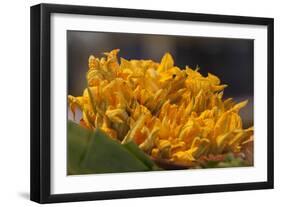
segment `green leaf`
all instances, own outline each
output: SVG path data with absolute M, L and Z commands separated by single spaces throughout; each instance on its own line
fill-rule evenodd
M 80 163 L 84 156 L 86 147 L 87 147 L 92 132 L 88 130 L 83 128 L 77 124 L 71 121 L 68 121 L 67 130 L 67 162 L 68 174 L 80 174 Z
M 80 174 L 103 173 L 132 172 L 140 171 L 159 170 L 152 160 L 143 152 L 140 150 L 136 144 L 132 142 L 125 145 L 120 144 L 118 141 L 114 140 L 109 137 L 102 131 L 98 129 L 93 132 L 83 128 L 79 125 L 73 122 L 69 121 L 68 124 L 68 174 Z
M 107 173 L 120 172 L 141 171 L 146 171 L 150 169 L 147 166 L 134 156 L 120 144 L 118 142 L 107 137 L 107 135 L 100 130 L 97 129 L 92 136 L 93 136 L 88 145 L 86 155 L 81 164 L 82 167 L 88 169 L 93 173 Z
M 161 170 L 161 168 L 160 168 L 150 159 L 148 155 L 147 155 L 133 142 L 129 142 L 125 144 L 122 145 L 128 150 L 135 156 L 140 160 L 148 167 L 152 170 Z

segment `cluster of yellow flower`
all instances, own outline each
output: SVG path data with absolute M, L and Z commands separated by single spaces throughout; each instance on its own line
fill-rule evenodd
M 111 137 L 118 140 L 123 144 L 133 140 L 144 151 L 155 159 L 162 159 L 181 164 L 189 165 L 204 155 L 232 152 L 240 152 L 244 145 L 253 139 L 253 127 L 243 130 L 241 118 L 238 113 L 240 109 L 246 105 L 247 101 L 235 104 L 231 98 L 223 100 L 223 90 L 227 85 L 220 85 L 220 79 L 214 75 L 210 74 L 204 78 L 197 70 L 193 70 L 187 67 L 183 70 L 175 66 L 172 56 L 167 52 L 159 63 L 149 60 L 128 60 L 121 58 L 120 64 L 117 57 L 119 50 L 115 49 L 108 53 L 105 53 L 106 57 L 98 58 L 89 56 L 89 68 L 87 75 L 88 86 L 84 91 L 83 95 L 79 97 L 68 96 L 70 108 L 75 116 L 75 110 L 78 106 L 83 113 L 82 124 L 91 129 L 100 128 Z

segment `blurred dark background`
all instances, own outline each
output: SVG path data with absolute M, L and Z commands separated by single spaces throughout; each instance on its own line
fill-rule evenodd
M 82 94 L 83 90 L 86 86 L 86 80 L 85 76 L 88 69 L 88 58 L 91 54 L 97 57 L 102 57 L 104 52 L 108 52 L 116 48 L 120 49 L 119 57 L 127 59 L 151 59 L 159 63 L 165 52 L 170 52 L 174 59 L 176 66 L 183 68 L 187 65 L 194 69 L 198 66 L 200 67 L 200 73 L 205 76 L 209 72 L 219 77 L 222 83 L 228 85 L 224 92 L 224 98 L 233 97 L 235 101 L 249 100 L 248 106 L 241 110 L 241 114 L 245 128 L 253 124 L 253 86 L 254 88 L 253 76 L 254 72 L 253 59 L 254 40 L 248 39 L 218 38 L 181 36 L 138 34 L 119 33 L 97 32 L 73 31 L 67 31 L 67 40 L 68 94 L 78 96 Z

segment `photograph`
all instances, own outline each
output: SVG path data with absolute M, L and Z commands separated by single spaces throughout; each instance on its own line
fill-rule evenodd
M 92 6 L 55 4 L 38 4 L 31 7 L 30 55 L 31 59 L 30 75 L 31 91 L 30 180 L 30 200 L 40 203 L 50 203 L 176 195 L 210 193 L 274 188 L 274 101 L 274 69 L 274 18 L 270 18 L 247 15 L 239 16 L 228 14 L 213 14 Z
M 67 90 L 66 95 L 67 115 L 67 175 L 76 175 L 106 173 L 120 173 L 153 171 L 184 170 L 187 174 L 192 170 L 203 170 L 212 168 L 247 167 L 254 167 L 254 39 L 169 35 L 133 33 L 67 30 L 66 34 L 67 48 Z

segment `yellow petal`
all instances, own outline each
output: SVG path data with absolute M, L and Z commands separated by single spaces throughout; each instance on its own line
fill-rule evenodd
M 121 123 L 126 123 L 128 118 L 128 116 L 127 112 L 123 109 L 114 109 L 112 110 L 107 110 L 106 113 L 105 113 L 112 122 Z
M 231 110 L 237 112 L 239 112 L 239 110 L 247 105 L 248 101 L 249 100 L 245 100 L 245 101 L 239 103 L 234 106 Z
M 164 53 L 166 54 L 162 57 L 161 62 L 157 70 L 160 73 L 167 70 L 168 69 L 174 66 L 174 62 L 172 57 L 170 53 Z

